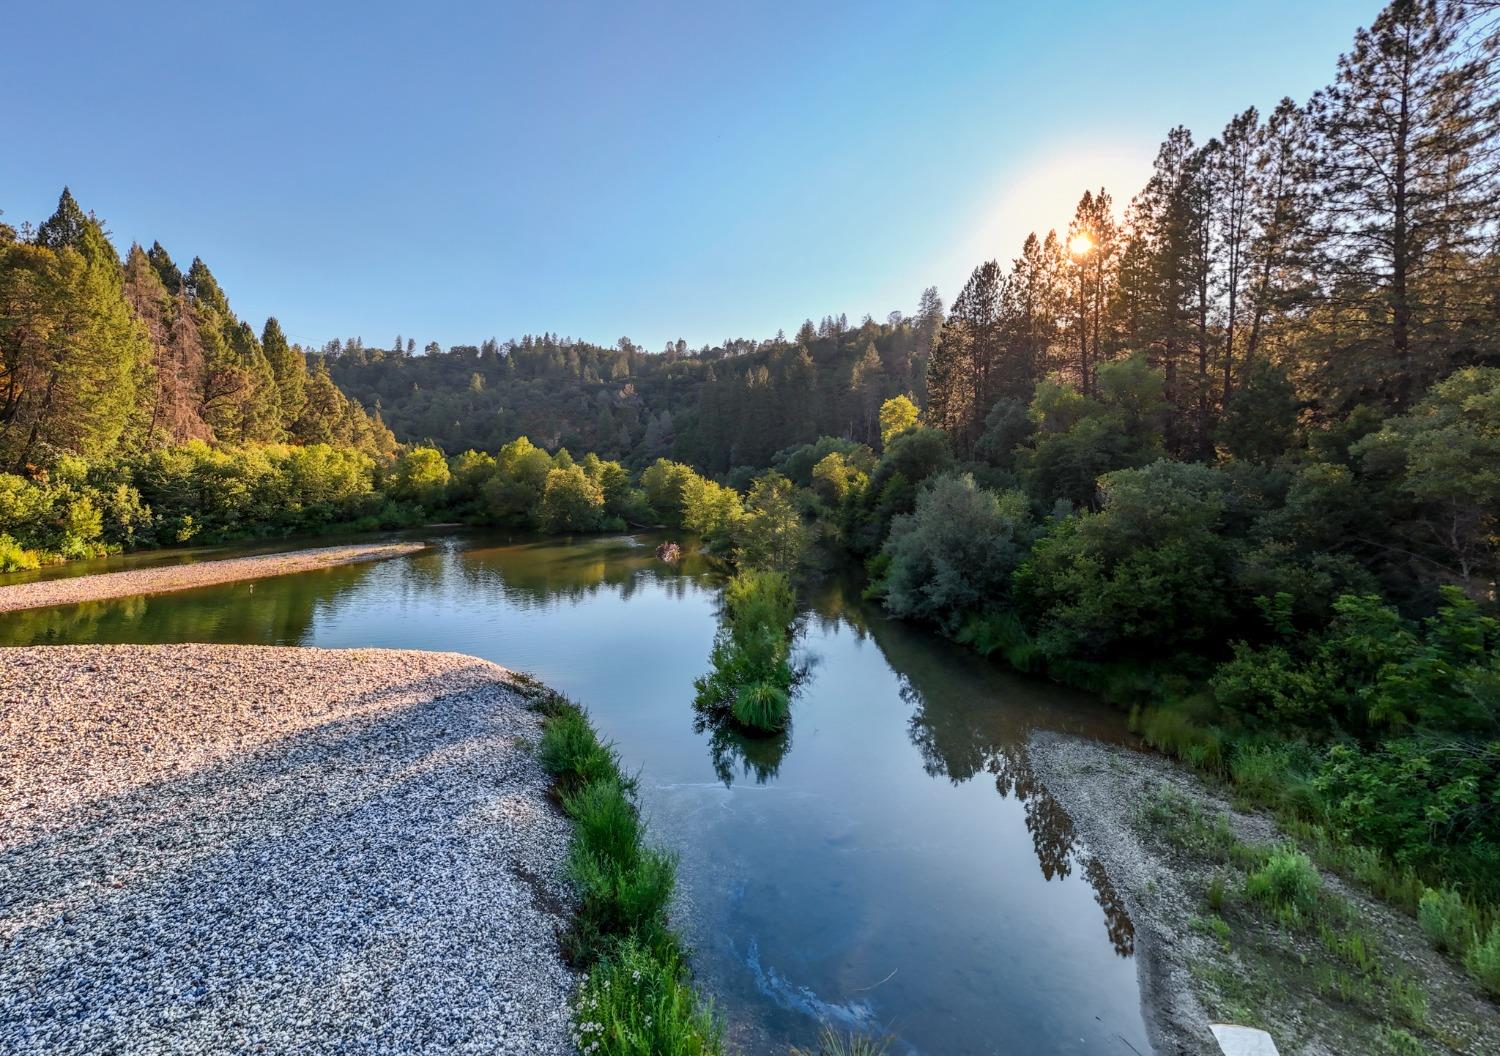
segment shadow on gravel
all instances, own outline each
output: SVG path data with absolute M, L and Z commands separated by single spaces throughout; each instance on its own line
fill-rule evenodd
M 515 738 L 536 728 L 518 704 L 496 709 L 494 693 L 465 688 L 418 704 L 385 705 L 454 683 L 451 675 L 384 689 L 358 702 L 376 713 L 329 723 L 251 752 L 233 763 L 148 785 L 48 820 L 50 831 L 0 852 L 0 1050 L 13 1053 L 132 1051 L 490 1051 L 497 1036 L 532 1039 L 540 1051 L 565 1051 L 567 978 L 552 939 L 561 897 L 537 898 L 555 880 L 569 831 L 544 802 L 542 772 Z

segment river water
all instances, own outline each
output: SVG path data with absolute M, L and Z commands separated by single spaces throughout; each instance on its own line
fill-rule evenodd
M 474 654 L 532 674 L 584 704 L 640 778 L 642 800 L 655 837 L 680 852 L 680 891 L 674 919 L 691 944 L 697 981 L 713 995 L 741 1051 L 785 1054 L 787 1044 L 811 1044 L 821 1023 L 891 1036 L 893 1053 L 981 1054 L 1147 1053 L 1130 922 L 1116 894 L 1065 813 L 1029 773 L 1024 743 L 1037 727 L 1123 741 L 1122 717 L 1089 698 L 1006 672 L 922 630 L 887 619 L 848 586 L 834 581 L 803 592 L 796 656 L 804 668 L 788 736 L 752 741 L 704 726 L 693 710 L 693 679 L 705 671 L 717 621 L 720 578 L 692 552 L 674 566 L 655 559 L 656 535 L 540 540 L 502 533 L 427 531 L 432 549 L 405 558 L 155 596 L 0 615 L 0 645 L 187 641 L 446 650 Z M 154 563 L 199 557 L 186 553 L 137 559 Z

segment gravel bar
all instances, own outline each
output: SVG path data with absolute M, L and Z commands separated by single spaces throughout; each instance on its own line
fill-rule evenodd
M 0 650 L 0 1051 L 8 1054 L 163 1053 L 570 1053 L 568 1003 L 574 983 L 556 942 L 570 907 L 561 869 L 572 828 L 546 797 L 547 780 L 530 749 L 540 726 L 502 667 L 456 653 L 171 645 L 42 647 Z
M 29 582 L 0 587 L 0 613 L 4 612 L 168 592 L 388 558 L 409 554 L 426 548 L 425 542 L 333 546 L 246 557 L 205 561 L 188 564 Z

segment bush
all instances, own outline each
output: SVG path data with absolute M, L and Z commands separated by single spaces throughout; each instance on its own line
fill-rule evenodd
M 563 807 L 574 822 L 576 841 L 602 860 L 620 863 L 632 862 L 638 856 L 642 830 L 639 814 L 619 781 L 613 778 L 597 778 L 563 799 Z
M 1459 955 L 1474 942 L 1475 936 L 1475 918 L 1459 893 L 1450 889 L 1427 889 L 1421 897 L 1418 908 L 1418 922 L 1437 950 Z
M 934 477 L 919 491 L 914 512 L 895 517 L 882 552 L 889 559 L 885 577 L 886 607 L 895 616 L 935 622 L 951 633 L 958 630 L 967 614 L 1003 603 L 1009 596 L 1011 577 L 1024 558 L 1034 537 L 1028 501 L 1022 493 L 1013 491 L 999 495 L 976 488 L 972 476 L 946 473 Z
M 1246 897 L 1254 901 L 1260 902 L 1294 918 L 1309 914 L 1314 909 L 1321 884 L 1321 876 L 1307 855 L 1291 846 L 1273 850 L 1262 866 L 1250 874 L 1246 881 Z
M 37 569 L 40 565 L 39 557 L 35 552 L 25 549 L 8 534 L 0 534 L 0 573 Z
M 795 598 L 787 577 L 780 572 L 748 571 L 734 576 L 724 590 L 724 622 L 716 637 L 711 657 L 712 671 L 696 680 L 696 707 L 716 718 L 730 718 L 750 732 L 772 734 L 784 730 L 789 720 L 790 689 L 794 677 L 790 662 L 790 627 L 795 615 Z
M 680 958 L 674 951 L 653 950 L 634 940 L 626 940 L 584 977 L 575 1008 L 573 1040 L 580 1052 L 610 1056 L 708 1056 L 721 1052 L 722 1030 L 710 1006 L 698 1000 L 688 984 Z
M 539 758 L 545 770 L 556 779 L 564 790 L 581 788 L 590 784 L 615 778 L 619 773 L 617 756 L 611 747 L 600 742 L 586 717 L 581 711 L 570 709 L 550 718 L 545 727 L 538 750 Z
M 1484 940 L 1475 944 L 1466 956 L 1464 962 L 1470 974 L 1486 993 L 1495 998 L 1500 998 L 1500 922 L 1493 926 Z

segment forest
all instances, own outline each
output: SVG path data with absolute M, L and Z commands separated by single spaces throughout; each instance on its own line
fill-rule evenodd
M 257 330 L 237 317 L 201 259 L 183 274 L 159 244 L 118 256 L 100 223 L 64 193 L 56 214 L 34 229 L 0 229 L 0 570 L 117 548 L 453 517 L 567 533 L 665 525 L 694 535 L 739 570 L 815 576 L 854 562 L 891 615 L 926 623 L 1000 662 L 1095 691 L 1129 710 L 1143 738 L 1276 810 L 1327 863 L 1403 906 L 1492 993 L 1500 994 L 1500 568 L 1500 101 L 1491 6 L 1396 0 L 1357 36 L 1327 85 L 1309 99 L 1242 111 L 1206 138 L 1179 126 L 1166 133 L 1148 183 L 1121 206 L 1108 188 L 1088 189 L 1067 226 L 1028 237 L 1009 263 L 982 261 L 948 306 L 929 288 L 911 315 L 804 323 L 793 335 L 647 353 L 625 338 L 608 347 L 549 335 L 442 349 L 398 337 L 387 350 L 344 338 L 314 351 L 289 345 L 274 318 Z

